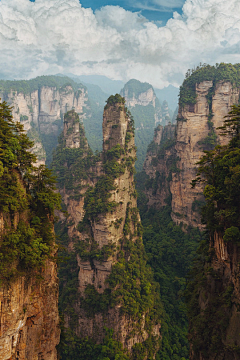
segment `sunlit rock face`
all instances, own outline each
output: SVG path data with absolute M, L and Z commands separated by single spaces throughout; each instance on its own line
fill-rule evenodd
M 195 179 L 197 170 L 197 163 L 203 154 L 203 151 L 212 149 L 217 144 L 224 144 L 228 142 L 228 138 L 220 136 L 220 131 L 218 128 L 223 125 L 224 118 L 230 110 L 233 104 L 238 103 L 239 95 L 239 89 L 233 86 L 230 82 L 218 81 L 214 86 L 214 90 L 210 103 L 208 99 L 209 92 L 213 89 L 213 81 L 204 81 L 196 85 L 196 103 L 193 105 L 188 105 L 179 108 L 176 129 L 167 136 L 172 142 L 166 143 L 164 137 L 160 142 L 160 147 L 158 138 L 162 138 L 163 133 L 168 128 L 156 130 L 154 141 L 156 145 L 154 148 L 150 148 L 147 154 L 144 169 L 150 179 L 156 179 L 155 184 L 155 189 L 153 189 L 151 183 L 146 191 L 149 201 L 149 205 L 156 204 L 157 208 L 166 205 L 165 199 L 171 194 L 172 218 L 177 224 L 183 223 L 186 226 L 190 225 L 194 227 L 203 228 L 201 221 L 199 212 L 204 200 L 202 193 L 202 187 L 198 185 L 193 189 L 191 185 L 192 180 Z
M 39 84 L 38 90 L 31 90 L 31 88 L 21 89 L 19 84 L 19 90 L 10 89 L 15 86 L 10 84 L 9 86 L 10 90 L 0 92 L 0 98 L 4 100 L 13 107 L 12 109 L 12 113 L 14 121 L 19 122 L 23 125 L 30 138 L 34 141 L 33 153 L 37 154 L 37 165 L 45 164 L 46 160 L 46 151 L 49 151 L 49 145 L 46 146 L 46 143 L 51 143 L 53 138 L 55 143 L 57 144 L 57 138 L 63 127 L 63 117 L 66 112 L 74 108 L 77 113 L 83 116 L 83 107 L 86 106 L 88 100 L 87 89 L 79 83 L 78 89 L 74 89 L 72 85 L 65 85 L 61 87 L 43 85 Z
M 42 273 L 42 280 L 37 279 L 33 276 L 20 277 L 9 285 L 0 287 L 0 303 L 1 307 L 0 318 L 0 359 L 5 360 L 36 359 L 57 360 L 57 352 L 56 347 L 59 342 L 60 334 L 58 307 L 58 282 L 56 264 L 48 260 Z

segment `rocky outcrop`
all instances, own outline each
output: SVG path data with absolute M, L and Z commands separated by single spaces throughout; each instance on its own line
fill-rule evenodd
M 58 308 L 58 283 L 56 265 L 53 261 L 47 261 L 41 275 L 42 279 L 38 279 L 34 276 L 21 276 L 7 285 L 0 286 L 0 360 L 17 360 L 34 359 L 57 360 L 57 352 L 56 347 L 59 342 L 60 334 Z
M 58 146 L 53 163 L 54 170 L 60 175 L 60 165 L 63 164 L 73 175 L 74 188 L 80 189 L 74 192 L 66 185 L 67 177 L 59 186 L 68 214 L 66 222 L 67 226 L 68 241 L 67 248 L 77 259 L 77 297 L 74 303 L 75 315 L 77 319 L 74 324 L 74 331 L 79 339 L 90 337 L 94 342 L 101 343 L 105 335 L 105 327 L 114 330 L 114 338 L 122 343 L 124 348 L 131 352 L 135 344 L 142 343 L 144 351 L 148 353 L 143 342 L 150 337 L 156 342 L 156 350 L 159 337 L 159 324 L 157 319 L 152 318 L 152 331 L 147 328 L 148 318 L 155 304 L 146 304 L 146 310 L 139 309 L 134 316 L 126 302 L 125 296 L 133 296 L 135 286 L 140 290 L 143 284 L 146 272 L 143 248 L 140 232 L 140 220 L 137 209 L 135 188 L 133 175 L 136 152 L 134 144 L 133 122 L 124 105 L 124 99 L 118 95 L 110 97 L 104 111 L 103 120 L 103 152 L 98 157 L 94 156 L 88 148 L 78 145 L 79 157 L 75 159 L 75 164 L 82 168 L 82 172 L 76 180 L 75 166 L 57 160 L 61 150 L 65 145 L 70 151 L 73 143 L 68 131 L 71 127 L 75 138 L 79 136 L 78 144 L 86 143 L 84 133 L 80 134 L 74 122 L 77 116 L 74 112 L 68 112 L 65 117 L 62 143 Z M 141 268 L 142 278 L 136 278 L 128 273 L 130 264 L 133 268 Z M 72 323 L 72 315 L 65 309 L 65 326 L 69 327 Z M 133 300 L 132 306 L 138 308 L 138 299 Z M 126 289 L 131 284 L 132 292 L 124 294 Z M 149 297 L 154 296 L 153 284 Z M 64 218 L 59 226 L 64 228 Z M 131 247 L 131 251 L 127 250 L 125 243 Z
M 220 137 L 218 127 L 223 125 L 224 118 L 230 110 L 231 106 L 238 101 L 239 95 L 239 89 L 234 87 L 230 82 L 219 81 L 214 87 L 214 92 L 210 104 L 207 98 L 208 94 L 213 87 L 213 81 L 204 81 L 196 85 L 196 93 L 197 95 L 196 104 L 184 107 L 179 110 L 176 134 L 176 143 L 175 147 L 178 158 L 177 167 L 180 170 L 174 174 L 170 185 L 172 196 L 172 218 L 177 223 L 183 222 L 188 225 L 201 227 L 201 222 L 199 214 L 199 208 L 203 202 L 202 191 L 202 187 L 197 186 L 192 190 L 191 183 L 196 176 L 196 165 L 203 153 L 203 150 L 210 150 L 216 143 L 223 144 L 229 140 L 225 137 Z M 215 137 L 215 139 L 211 134 L 211 130 Z
M 79 114 L 83 114 L 83 107 L 87 105 L 88 97 L 86 88 L 80 84 L 76 84 L 71 80 L 67 78 L 57 77 L 50 77 L 46 76 L 23 82 L 22 81 L 14 82 L 9 81 L 3 84 L 3 88 L 0 92 L 0 98 L 5 101 L 13 107 L 12 112 L 14 121 L 19 121 L 24 127 L 30 137 L 35 143 L 33 151 L 38 157 L 38 164 L 45 164 L 46 158 L 46 149 L 51 148 L 52 137 L 55 136 L 54 145 L 57 144 L 57 139 L 63 126 L 63 117 L 65 113 L 73 108 Z M 69 81 L 73 84 L 69 86 Z M 47 156 L 52 155 L 47 153 Z M 47 138 L 49 136 L 49 142 Z
M 138 106 L 144 106 L 142 107 L 152 106 L 154 109 L 154 119 L 155 121 L 153 125 L 154 126 L 161 123 L 162 124 L 168 123 L 169 120 L 170 122 L 170 118 L 167 101 L 164 101 L 162 106 L 161 106 L 153 88 L 150 84 L 146 83 L 142 83 L 139 81 L 133 79 L 126 83 L 124 87 L 119 94 L 125 98 L 127 107 L 132 111 L 131 108 Z M 144 124 L 142 121 L 139 125 L 138 123 L 140 119 L 135 118 L 137 122 L 136 125 L 136 129 L 143 127 L 152 127 L 152 122 L 151 118 L 148 119 L 148 124 Z M 152 116 L 151 111 L 149 111 L 151 117 Z
M 169 192 L 165 189 L 170 187 L 170 192 L 172 199 L 172 219 L 178 224 L 182 223 L 189 226 L 202 228 L 199 212 L 204 200 L 202 193 L 202 188 L 199 184 L 193 189 L 191 185 L 192 180 L 196 177 L 197 163 L 203 154 L 203 150 L 211 150 L 217 144 L 224 144 L 228 142 L 227 137 L 221 137 L 219 127 L 223 125 L 224 118 L 230 110 L 232 105 L 238 102 L 239 96 L 239 88 L 233 86 L 231 82 L 221 80 L 217 82 L 209 81 L 204 81 L 195 84 L 195 91 L 196 97 L 195 104 L 180 106 L 177 119 L 176 131 L 172 143 L 171 149 L 168 147 L 164 150 L 161 156 L 154 157 L 150 149 L 147 155 L 144 167 L 145 171 L 153 181 L 158 170 L 160 180 L 157 185 L 155 180 L 155 189 L 151 188 L 150 182 L 150 188 L 146 190 L 150 205 L 155 203 L 159 206 L 165 205 L 163 200 Z M 172 176 L 168 176 L 171 170 Z

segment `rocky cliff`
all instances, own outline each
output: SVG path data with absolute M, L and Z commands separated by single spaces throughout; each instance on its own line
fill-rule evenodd
M 83 107 L 86 106 L 88 99 L 86 88 L 81 84 L 77 84 L 67 77 L 49 76 L 43 76 L 27 81 L 0 81 L 0 98 L 8 103 L 13 107 L 12 112 L 14 120 L 21 122 L 28 134 L 35 142 L 33 152 L 38 156 L 38 164 L 45 164 L 46 158 L 50 159 L 52 150 L 57 144 L 57 139 L 63 127 L 63 117 L 66 112 L 74 108 L 76 112 L 83 115 Z
M 56 347 L 59 342 L 60 337 L 60 333 L 58 309 L 58 282 L 56 264 L 52 261 L 46 261 L 38 279 L 35 275 L 20 276 L 9 284 L 0 286 L 0 303 L 1 307 L 0 318 L 0 360 L 17 360 L 34 359 L 57 360 L 57 352 Z
M 49 171 L 43 167 L 34 170 L 32 164 L 36 160 L 29 150 L 32 146 L 21 127 L 13 122 L 8 106 L 4 103 L 0 103 L 1 114 L 0 119 L 1 132 L 0 137 L 1 146 L 0 165 L 0 294 L 0 360 L 38 359 L 57 360 L 56 346 L 59 342 L 60 333 L 58 309 L 58 282 L 55 257 L 56 253 L 55 239 L 53 229 L 54 208 L 59 202 L 59 197 L 56 193 Z
M 238 103 L 240 90 L 238 73 L 232 65 L 221 64 L 216 67 L 206 66 L 198 69 L 186 78 L 180 91 L 179 108 L 176 129 L 176 134 L 173 140 L 175 143 L 172 147 L 171 152 L 168 147 L 163 155 L 164 159 L 156 160 L 150 163 L 149 159 L 152 155 L 149 152 L 145 166 L 145 170 L 152 179 L 155 178 L 155 174 L 158 166 L 160 170 L 160 175 L 170 171 L 169 164 L 171 168 L 171 178 L 168 178 L 172 200 L 172 218 L 178 224 L 182 223 L 187 225 L 202 227 L 200 219 L 199 212 L 204 200 L 202 194 L 202 187 L 198 186 L 192 189 L 191 184 L 196 175 L 196 164 L 199 160 L 204 150 L 211 150 L 217 143 L 222 144 L 227 143 L 227 138 L 220 138 L 218 127 L 222 126 L 225 117 L 229 111 L 232 104 Z M 155 195 L 165 191 L 166 186 L 166 182 L 161 182 L 156 186 Z M 157 198 L 150 197 L 150 203 L 157 202 L 159 207 L 161 204 Z M 171 160 L 175 157 L 174 166 Z
M 158 208 L 165 206 L 167 201 L 171 195 L 170 186 L 171 175 L 176 165 L 175 135 L 176 126 L 169 124 L 164 127 L 160 125 L 155 129 L 154 134 L 154 138 L 151 144 L 149 145 L 147 155 L 144 164 L 143 168 L 145 172 L 148 176 L 148 179 L 145 185 L 145 192 L 147 196 L 148 200 L 148 206 L 154 206 Z
M 124 106 L 124 100 L 121 96 L 117 95 L 109 98 L 103 114 L 103 151 L 100 155 L 94 156 L 88 147 L 81 124 L 77 123 L 78 115 L 72 111 L 67 113 L 64 122 L 64 132 L 53 162 L 53 167 L 60 178 L 59 187 L 68 215 L 67 220 L 62 219 L 58 226 L 58 230 L 72 258 L 76 290 L 72 289 L 72 305 L 74 313 L 67 307 L 68 297 L 65 290 L 69 285 L 69 270 L 62 268 L 61 283 L 60 287 L 63 294 L 61 301 L 66 328 L 71 328 L 78 340 L 83 342 L 86 337 L 93 340 L 93 343 L 102 343 L 106 334 L 106 328 L 113 329 L 113 336 L 127 352 L 128 356 L 139 349 L 136 345 L 141 343 L 141 353 L 145 356 L 150 353 L 154 355 L 158 346 L 159 336 L 159 326 L 155 300 L 157 296 L 155 292 L 151 273 L 147 268 L 141 236 L 141 225 L 136 203 L 136 194 L 133 177 L 136 152 L 134 144 L 133 119 Z M 78 137 L 78 148 L 73 149 L 72 133 L 75 139 Z M 70 155 L 71 161 L 65 157 L 64 153 Z M 146 344 L 151 342 L 151 348 Z
M 239 203 L 239 175 L 238 171 L 240 163 L 239 150 L 240 146 L 239 123 L 240 106 L 236 105 L 233 109 L 222 130 L 227 134 L 231 133 L 231 140 L 227 146 L 220 146 L 211 152 L 202 157 L 198 180 L 203 184 L 206 203 L 202 213 L 207 230 L 204 241 L 200 245 L 198 252 L 198 257 L 190 277 L 186 294 L 190 324 L 189 338 L 191 345 L 191 359 L 198 360 L 222 360 L 239 359 L 240 349 L 240 313 L 239 260 L 240 256 L 239 247 L 240 232 Z

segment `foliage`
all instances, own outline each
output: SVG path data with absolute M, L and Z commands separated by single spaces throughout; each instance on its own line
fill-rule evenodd
M 180 107 L 184 107 L 186 105 L 194 105 L 196 102 L 197 93 L 196 95 L 196 84 L 205 81 L 213 81 L 213 86 L 210 90 L 212 96 L 214 89 L 216 83 L 221 80 L 228 81 L 232 83 L 235 86 L 239 87 L 240 83 L 240 64 L 234 64 L 236 65 L 222 63 L 220 64 L 216 64 L 216 66 L 212 66 L 204 64 L 199 66 L 193 70 L 188 70 L 187 74 L 182 86 L 180 88 L 179 103 Z
M 198 182 L 202 182 L 205 184 L 204 195 L 206 200 L 206 204 L 203 209 L 203 218 L 212 237 L 215 231 L 223 235 L 226 230 L 232 226 L 236 227 L 240 227 L 239 212 L 239 207 L 240 193 L 239 189 L 240 173 L 240 133 L 239 135 L 240 121 L 237 125 L 237 120 L 240 116 L 240 105 L 232 106 L 232 110 L 227 118 L 224 122 L 222 129 L 224 135 L 231 133 L 232 138 L 227 146 L 216 146 L 214 150 L 210 151 L 206 151 L 204 155 L 201 159 L 198 164 L 199 165 L 197 177 L 193 182 L 193 187 Z
M 52 176 L 50 170 L 42 166 L 35 168 L 32 163 L 37 159 L 30 151 L 33 145 L 25 133 L 21 124 L 13 122 L 11 110 L 7 104 L 4 102 L 0 104 L 0 211 L 2 212 L 5 223 L 5 228 L 1 235 L 0 244 L 0 281 L 8 280 L 19 273 L 31 270 L 38 271 L 44 263 L 45 259 L 51 255 L 52 248 L 54 241 L 53 224 L 55 208 L 60 206 L 60 197 L 55 191 L 55 180 Z
M 138 96 L 142 93 L 143 93 L 152 88 L 153 89 L 151 85 L 148 83 L 143 83 L 135 79 L 130 79 L 125 85 L 123 91 L 124 94 L 127 93 L 128 98 L 133 98 L 134 95 L 136 99 Z
M 123 349 L 122 343 L 114 339 L 113 330 L 105 328 L 104 330 L 105 334 L 102 344 L 97 344 L 92 340 L 86 337 L 78 338 L 70 328 L 65 332 L 61 342 L 62 351 L 61 352 L 61 359 L 64 360 L 129 360 L 129 355 L 126 350 Z
M 28 94 L 41 88 L 45 86 L 55 88 L 62 91 L 67 87 L 65 86 L 70 86 L 76 91 L 78 91 L 79 85 L 70 78 L 65 76 L 59 76 L 54 75 L 50 76 L 40 76 L 30 80 L 16 80 L 12 81 L 8 80 L 0 80 L 0 91 L 5 94 L 9 94 L 11 90 L 19 93 Z M 81 85 L 82 88 L 86 88 L 82 84 Z
M 153 208 L 147 209 L 146 204 L 146 200 L 142 194 L 139 198 L 139 204 L 143 227 L 143 240 L 148 258 L 148 263 L 151 267 L 154 273 L 154 279 L 160 286 L 158 291 L 164 306 L 161 328 L 162 342 L 161 348 L 156 357 L 157 360 L 170 360 L 175 359 L 177 360 L 188 359 L 189 346 L 187 338 L 188 326 L 187 315 L 185 301 L 183 294 L 186 284 L 186 278 L 196 251 L 197 245 L 201 238 L 200 232 L 196 229 L 189 229 L 185 234 L 180 227 L 174 224 L 170 216 L 171 210 L 170 206 L 157 210 Z
M 189 279 L 186 294 L 188 309 L 188 314 L 190 321 L 190 339 L 193 346 L 193 350 L 197 357 L 201 353 L 203 357 L 214 357 L 219 356 L 223 357 L 223 354 L 229 354 L 229 359 L 234 357 L 232 351 L 239 352 L 239 346 L 232 349 L 226 344 L 226 332 L 232 310 L 232 306 L 234 301 L 233 291 L 234 287 L 230 279 L 227 281 L 223 281 L 223 267 L 213 267 L 212 264 L 216 261 L 215 252 L 212 245 L 215 233 L 226 242 L 229 252 L 234 245 L 239 246 L 240 233 L 239 206 L 240 156 L 240 121 L 240 105 L 234 105 L 221 128 L 224 136 L 228 135 L 230 139 L 229 144 L 224 146 L 216 146 L 214 150 L 205 152 L 198 164 L 198 176 L 193 182 L 193 186 L 199 182 L 204 183 L 204 192 L 206 203 L 202 211 L 203 220 L 207 227 L 207 232 L 204 240 L 201 244 L 198 251 L 198 257 L 196 260 Z M 204 307 L 199 305 L 204 302 Z
M 109 106 L 113 106 L 117 104 L 125 104 L 125 100 L 121 95 L 117 94 L 113 95 L 111 95 L 106 102 L 107 102 L 106 107 L 105 105 L 105 109 L 109 107 Z
M 136 105 L 135 107 L 131 107 L 131 112 L 135 120 L 135 141 L 137 148 L 137 155 L 136 170 L 141 171 L 146 155 L 148 145 L 151 141 L 153 136 L 153 130 L 155 126 L 155 108 L 150 104 L 146 106 Z
M 73 332 L 77 327 L 78 308 L 76 304 L 80 299 L 80 312 L 84 311 L 85 315 L 93 319 L 97 314 L 107 315 L 110 310 L 119 306 L 121 315 L 125 314 L 133 324 L 132 333 L 140 333 L 143 317 L 145 321 L 145 329 L 149 335 L 149 339 L 138 346 L 134 347 L 132 359 L 143 359 L 148 355 L 150 360 L 159 344 L 159 339 L 152 336 L 153 325 L 158 324 L 162 311 L 161 302 L 158 295 L 151 270 L 147 263 L 141 237 L 142 229 L 137 209 L 132 208 L 132 204 L 128 202 L 126 219 L 117 219 L 116 223 L 109 226 L 123 226 L 123 234 L 116 247 L 111 242 L 100 249 L 98 245 L 93 239 L 91 222 L 101 220 L 100 216 L 114 209 L 121 204 L 111 200 L 112 191 L 116 190 L 116 181 L 127 169 L 131 175 L 135 159 L 132 153 L 134 149 L 128 140 L 133 136 L 134 124 L 132 117 L 126 108 L 122 107 L 128 120 L 128 126 L 125 142 L 126 146 L 116 145 L 101 155 L 103 173 L 96 180 L 94 186 L 89 186 L 84 195 L 84 218 L 78 227 L 83 239 L 79 240 L 75 238 L 71 256 L 72 274 L 67 263 L 62 265 L 59 273 L 61 296 L 60 307 L 69 319 Z M 115 258 L 111 272 L 106 281 L 107 288 L 102 292 L 93 285 L 86 286 L 84 296 L 80 297 L 74 290 L 77 280 L 77 263 L 73 259 L 78 254 L 83 261 L 88 261 L 92 266 L 97 259 L 101 263 L 114 254 Z M 75 168 L 76 158 L 72 157 L 72 164 L 67 153 L 65 158 L 61 158 L 61 154 L 64 149 L 64 138 L 61 138 L 55 157 L 54 169 L 62 178 L 61 185 L 63 189 L 66 182 L 66 174 L 69 168 L 72 174 Z M 84 348 L 86 341 L 82 333 L 78 339 L 71 334 L 67 344 L 61 352 L 75 359 L 77 349 Z M 90 341 L 87 346 L 93 359 L 101 359 L 99 351 L 106 348 L 104 342 L 99 346 Z M 125 352 L 119 348 L 119 343 L 115 342 L 117 348 L 105 358 L 114 359 L 125 359 Z M 66 249 L 69 240 L 66 229 L 63 224 L 60 234 L 61 241 Z M 69 194 L 74 190 L 79 191 L 76 187 L 77 183 L 73 182 Z M 68 337 L 68 331 L 64 330 L 63 334 Z M 87 158 L 86 151 L 81 158 Z M 85 172 L 89 175 L 89 169 L 85 168 Z M 113 334 L 114 340 L 118 334 Z M 57 160 L 60 155 L 61 163 Z M 81 186 L 81 178 L 78 185 Z M 93 159 L 89 158 L 90 164 Z M 116 109 L 120 108 L 117 104 Z
M 130 150 L 129 145 L 130 138 L 134 132 L 134 121 L 130 112 L 124 107 L 125 116 L 129 119 L 126 134 L 124 149 L 119 143 L 104 153 L 104 164 L 103 162 L 104 175 L 101 175 L 94 187 L 89 187 L 85 195 L 84 204 L 85 215 L 84 216 L 83 222 L 92 221 L 97 219 L 99 214 L 104 214 L 114 209 L 118 204 L 114 201 L 109 201 L 112 195 L 112 191 L 116 189 L 114 182 L 115 179 L 124 174 L 126 167 L 129 171 L 133 175 L 135 158 L 129 155 Z M 114 101 L 119 100 L 118 94 L 116 94 L 110 102 L 114 106 Z M 119 101 L 124 101 L 122 97 Z
M 65 114 L 65 121 L 69 120 L 73 122 L 72 126 L 74 126 L 74 122 L 79 122 L 79 126 L 80 148 L 70 148 L 66 147 L 66 140 L 62 132 L 59 138 L 59 144 L 53 154 L 53 160 L 51 166 L 57 176 L 58 185 L 59 189 L 64 187 L 67 190 L 73 190 L 77 197 L 79 194 L 79 190 L 80 182 L 87 179 L 90 171 L 90 167 L 95 165 L 99 160 L 99 156 L 93 154 L 91 150 L 86 147 L 87 143 L 83 126 L 79 121 L 78 115 L 74 111 L 70 111 Z M 71 126 L 70 130 L 74 128 L 72 127 Z

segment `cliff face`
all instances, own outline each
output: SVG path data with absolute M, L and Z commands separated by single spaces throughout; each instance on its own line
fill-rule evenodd
M 155 126 L 160 123 L 164 124 L 170 121 L 170 117 L 169 112 L 168 105 L 166 101 L 163 102 L 162 106 L 161 106 L 152 86 L 147 83 L 142 83 L 139 81 L 133 79 L 126 83 L 124 87 L 121 91 L 121 95 L 126 99 L 126 104 L 129 109 L 140 106 L 146 107 L 151 106 L 154 108 L 154 114 Z M 142 122 L 141 123 L 141 119 L 136 119 L 137 123 L 136 124 L 136 129 L 140 127 L 152 127 L 152 120 L 148 118 L 148 123 Z
M 55 193 L 55 189 L 48 169 L 43 166 L 37 169 L 33 168 L 35 157 L 30 151 L 31 144 L 21 127 L 12 120 L 10 109 L 5 103 L 0 103 L 1 116 L 0 121 L 1 132 L 0 137 L 1 148 L 0 163 L 0 262 L 0 360 L 35 359 L 57 360 L 56 346 L 59 342 L 60 334 L 58 308 L 58 283 L 55 258 L 56 252 L 55 239 L 53 229 L 54 209 L 59 201 L 59 195 Z
M 156 208 L 160 208 L 166 205 L 166 201 L 171 195 L 169 182 L 171 178 L 171 174 L 173 167 L 176 162 L 175 140 L 175 136 L 176 126 L 170 124 L 163 127 L 160 125 L 155 129 L 153 142 L 149 145 L 147 155 L 144 164 L 143 168 L 149 179 L 146 184 L 145 192 L 147 196 L 148 200 L 148 206 L 156 206 Z
M 202 187 L 198 185 L 193 190 L 191 184 L 192 180 L 196 177 L 196 164 L 202 155 L 204 150 L 210 150 L 217 144 L 224 144 L 228 141 L 227 137 L 220 137 L 218 127 L 223 125 L 224 118 L 229 112 L 231 107 L 234 103 L 238 103 L 239 95 L 239 88 L 233 86 L 231 82 L 225 81 L 202 81 L 202 82 L 194 84 L 196 97 L 195 104 L 180 106 L 178 115 L 175 135 L 172 139 L 175 144 L 168 148 L 152 162 L 152 155 L 151 150 L 147 155 L 146 161 L 144 167 L 145 171 L 152 179 L 156 178 L 156 171 L 166 179 L 166 175 L 171 171 L 172 175 L 167 180 L 158 182 L 154 190 L 150 188 L 147 192 L 149 199 L 149 204 L 157 203 L 157 206 L 161 206 L 165 203 L 160 199 L 167 194 L 166 189 L 169 183 L 172 200 L 172 219 L 178 224 L 182 223 L 187 225 L 202 228 L 199 212 L 204 200 L 202 193 Z
M 240 145 L 239 124 L 234 128 L 233 124 L 240 115 L 240 105 L 235 105 L 228 117 L 222 130 L 227 134 L 231 133 L 231 139 L 227 145 L 218 147 L 210 153 L 206 154 L 201 160 L 201 166 L 199 170 L 199 179 L 203 183 L 206 203 L 202 215 L 208 231 L 198 250 L 199 255 L 190 278 L 186 295 L 190 323 L 189 336 L 192 348 L 191 359 L 198 360 L 239 359 L 240 343 L 239 335 L 240 329 L 239 319 L 240 315 L 239 261 L 240 257 L 239 244 L 240 237 L 239 198 L 239 176 L 237 172 L 240 162 L 239 151 Z
M 235 243 L 227 244 L 223 239 L 222 234 L 215 232 L 211 240 L 209 252 L 210 261 L 205 261 L 202 268 L 198 268 L 195 277 L 194 288 L 190 287 L 191 297 L 189 316 L 190 324 L 190 333 L 189 338 L 191 345 L 190 360 L 214 360 L 218 359 L 235 360 L 239 359 L 240 339 L 239 340 L 240 325 L 239 321 L 240 317 L 239 306 L 240 306 L 239 259 L 240 259 L 239 246 Z
M 36 359 L 57 360 L 57 352 L 56 347 L 59 342 L 60 334 L 58 308 L 58 281 L 57 277 L 56 264 L 51 261 L 47 261 L 41 275 L 42 279 L 36 279 L 35 276 L 21 276 L 9 285 L 5 286 L 0 286 L 0 304 L 1 308 L 0 319 L 0 360 L 15 360 Z
M 179 110 L 176 134 L 176 144 L 175 148 L 179 160 L 177 164 L 179 171 L 173 175 L 173 178 L 170 186 L 172 195 L 172 218 L 177 223 L 183 222 L 188 225 L 201 227 L 199 212 L 199 208 L 203 200 L 201 194 L 203 189 L 198 187 L 191 189 L 191 182 L 196 176 L 196 165 L 203 153 L 203 150 L 209 150 L 215 143 L 223 144 L 227 142 L 228 138 L 219 137 L 219 130 L 216 129 L 223 125 L 224 118 L 230 110 L 231 105 L 238 102 L 239 94 L 239 88 L 233 88 L 232 83 L 221 81 L 215 85 L 215 90 L 212 96 L 211 107 L 211 114 L 207 96 L 214 85 L 212 81 L 205 81 L 196 85 L 196 91 L 197 97 L 195 106 L 187 106 Z M 211 128 L 215 134 L 216 138 L 211 137 Z
M 23 125 L 29 136 L 33 139 L 35 143 L 33 151 L 38 157 L 38 164 L 45 164 L 46 158 L 46 152 L 51 145 L 48 144 L 48 138 L 51 143 L 54 136 L 54 144 L 57 145 L 57 138 L 62 128 L 64 114 L 73 107 L 77 113 L 82 114 L 83 108 L 86 104 L 88 99 L 86 88 L 79 84 L 76 89 L 73 85 L 67 85 L 67 79 L 59 85 L 51 85 L 51 81 L 48 85 L 43 85 L 48 83 L 48 77 L 44 77 L 44 82 L 42 83 L 36 79 L 29 81 L 30 86 L 26 88 L 22 88 L 21 82 L 10 82 L 7 89 L 0 90 L 0 98 L 10 104 L 13 108 L 12 112 L 14 121 L 19 121 Z M 32 81 L 35 81 L 34 86 L 30 87 Z
M 153 311 L 152 305 L 142 302 L 141 309 L 134 294 L 141 289 L 146 280 L 149 284 L 149 297 L 154 296 L 154 287 L 146 270 L 140 231 L 141 226 L 136 203 L 136 195 L 133 175 L 134 171 L 135 151 L 132 121 L 124 106 L 124 100 L 116 95 L 108 103 L 105 108 L 103 118 L 103 152 L 99 157 L 93 156 L 88 148 L 79 146 L 79 162 L 86 164 L 78 180 L 74 182 L 75 194 L 74 200 L 73 191 L 60 184 L 60 190 L 69 215 L 67 220 L 68 228 L 68 241 L 67 246 L 77 261 L 77 296 L 75 300 L 74 307 L 77 320 L 74 324 L 74 332 L 81 340 L 87 336 L 98 343 L 102 343 L 105 333 L 104 327 L 113 329 L 115 338 L 130 352 L 136 343 L 144 343 L 149 337 L 153 338 L 156 343 L 153 347 L 153 353 L 159 338 L 159 325 L 156 319 L 152 319 L 152 331 L 147 326 L 149 314 Z M 70 111 L 64 121 L 64 134 L 66 134 L 66 128 L 72 128 L 77 136 L 74 120 L 77 115 Z M 66 328 L 73 325 L 71 314 L 65 309 L 65 322 Z M 69 149 L 71 145 L 69 136 L 63 135 L 63 142 Z M 142 271 L 142 278 L 129 273 L 131 267 L 133 272 Z M 53 164 L 57 172 L 59 167 L 55 158 Z M 143 345 L 143 351 L 147 354 L 149 350 Z M 82 133 L 83 141 L 86 145 L 86 139 Z M 133 302 L 129 309 L 128 301 Z M 56 158 L 61 146 L 57 149 Z M 130 285 L 132 290 L 127 291 Z

